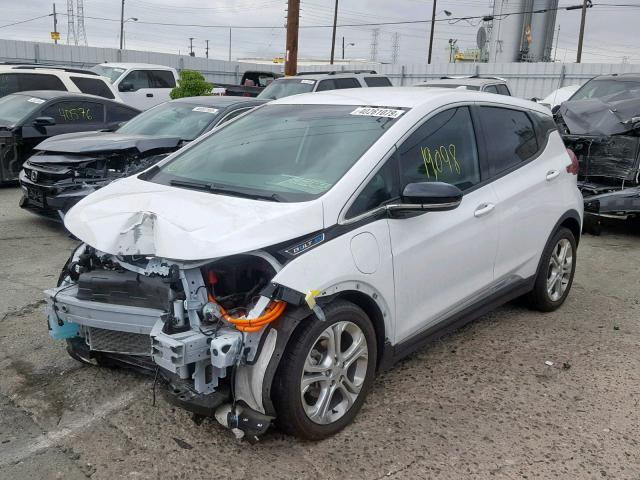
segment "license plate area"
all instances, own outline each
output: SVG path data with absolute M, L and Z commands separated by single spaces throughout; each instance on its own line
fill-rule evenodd
M 31 187 L 27 187 L 27 197 L 30 203 L 34 204 L 36 206 L 44 208 L 45 206 L 45 195 L 43 190 Z

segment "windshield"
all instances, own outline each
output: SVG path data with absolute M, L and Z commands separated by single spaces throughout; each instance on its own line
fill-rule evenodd
M 640 99 L 640 82 L 634 80 L 614 79 L 592 79 L 586 83 L 569 99 L 570 101 L 579 100 L 597 99 L 608 102 L 621 100 L 636 99 Z
M 183 102 L 166 102 L 144 112 L 135 117 L 117 130 L 118 133 L 133 135 L 174 136 L 186 141 L 190 141 L 198 137 L 218 116 L 220 110 L 216 108 Z
M 396 118 L 403 114 L 404 110 L 330 105 L 268 105 L 257 109 L 222 128 L 176 156 L 153 174 L 151 181 L 164 184 L 196 188 L 230 195 L 266 197 L 272 200 L 290 202 L 311 200 L 320 196 L 330 189 L 358 160 L 394 122 Z
M 114 83 L 125 71 L 125 69 L 121 68 L 102 65 L 96 65 L 90 68 L 90 70 L 100 75 L 108 78 L 111 83 Z
M 295 78 L 296 79 L 279 79 L 274 81 L 261 92 L 258 96 L 258 98 L 269 99 L 277 99 L 297 94 L 312 92 L 316 81 L 316 80 Z
M 15 94 L 0 98 L 0 123 L 6 126 L 14 125 L 24 118 L 30 115 L 36 110 L 45 102 L 45 100 L 27 95 Z

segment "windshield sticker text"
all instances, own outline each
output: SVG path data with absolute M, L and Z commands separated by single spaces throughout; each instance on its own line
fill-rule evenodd
M 37 104 L 41 104 L 45 102 L 45 100 L 39 98 L 33 97 L 31 98 L 29 98 L 28 101 L 29 102 Z
M 402 110 L 389 108 L 367 107 L 359 107 L 350 113 L 352 115 L 367 116 L 378 117 L 393 118 L 397 118 L 405 112 Z
M 456 157 L 456 148 L 454 144 L 451 144 L 446 147 L 442 145 L 433 149 L 433 153 L 430 147 L 420 147 L 421 155 L 424 163 L 426 178 L 432 178 L 432 175 L 437 181 L 440 173 L 447 172 L 450 174 L 461 175 L 461 170 L 460 165 Z
M 192 111 L 198 112 L 202 112 L 207 113 L 214 114 L 218 113 L 219 110 L 215 108 L 205 107 L 197 106 L 192 109 Z

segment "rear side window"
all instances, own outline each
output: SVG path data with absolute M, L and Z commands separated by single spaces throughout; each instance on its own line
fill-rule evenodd
M 323 80 L 319 82 L 316 91 L 323 91 L 332 90 L 337 88 L 333 79 L 329 79 L 331 80 Z
M 7 73 L 5 74 L 0 74 L 0 96 L 2 96 L 17 92 L 33 90 L 48 90 L 65 91 L 67 90 L 62 81 L 56 76 L 48 74 L 22 73 Z
M 487 85 L 484 90 L 485 92 L 497 94 L 498 92 L 498 91 L 495 85 Z
M 507 86 L 504 84 L 497 84 L 496 87 L 499 94 L 509 96 L 511 95 L 509 90 Z
M 174 88 L 176 85 L 175 79 L 173 74 L 171 71 L 161 70 L 152 70 L 148 71 L 152 88 Z
M 335 80 L 336 88 L 338 89 L 357 88 L 361 88 L 361 86 L 357 79 L 353 78 L 338 78 L 336 79 Z
M 386 77 L 365 77 L 364 79 L 367 86 L 369 87 L 373 87 L 392 86 L 391 81 Z
M 76 77 L 70 77 L 72 81 L 78 88 L 82 93 L 90 94 L 98 96 L 109 99 L 114 99 L 115 97 L 110 89 L 103 80 L 94 78 Z
M 42 115 L 54 118 L 57 124 L 65 125 L 94 124 L 100 124 L 104 123 L 104 106 L 100 103 L 81 101 L 61 101 L 48 106 L 43 110 Z
M 498 107 L 483 107 L 479 109 L 480 120 L 487 139 L 488 158 L 494 174 L 499 173 L 519 164 L 533 156 L 538 150 L 538 145 L 532 121 L 526 113 L 522 111 Z
M 469 188 L 480 182 L 480 169 L 474 128 L 468 107 L 457 107 L 437 114 L 417 129 L 399 148 L 400 176 L 403 189 L 408 183 L 423 182 L 443 182 L 453 184 L 464 190 Z
M 111 104 L 107 104 L 106 108 L 107 110 L 107 123 L 123 122 L 127 121 L 136 116 L 139 112 L 136 110 L 123 105 Z

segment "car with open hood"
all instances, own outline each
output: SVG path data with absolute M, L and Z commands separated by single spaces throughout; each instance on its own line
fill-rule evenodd
M 304 438 L 321 439 L 347 426 L 361 407 L 376 374 L 429 341 L 515 297 L 526 295 L 531 305 L 546 312 L 561 306 L 571 289 L 582 217 L 582 200 L 576 185 L 577 166 L 567 153 L 550 114 L 536 103 L 486 93 L 440 89 L 382 87 L 314 93 L 287 97 L 262 106 L 185 147 L 144 172 L 113 183 L 78 202 L 65 217 L 66 228 L 83 242 L 72 254 L 61 274 L 58 286 L 46 291 L 50 336 L 66 340 L 69 353 L 81 362 L 142 367 L 166 383 L 165 393 L 171 401 L 201 415 L 211 415 L 240 436 L 259 437 L 274 421 L 284 430 Z
M 189 97 L 163 103 L 144 112 L 114 131 L 99 131 L 60 135 L 44 141 L 35 148 L 35 154 L 29 158 L 20 174 L 20 184 L 23 190 L 20 206 L 34 213 L 60 220 L 68 210 L 82 198 L 115 180 L 142 171 L 206 132 L 265 102 L 254 99 L 215 97 Z
M 31 155 L 38 144 L 50 137 L 66 133 L 116 128 L 119 123 L 135 117 L 140 111 L 126 105 L 100 97 L 86 94 L 46 90 L 48 91 L 28 91 L 11 94 L 0 98 L 0 183 L 16 182 L 24 162 Z
M 640 74 L 614 74 L 595 77 L 583 85 L 567 100 L 554 110 L 556 122 L 566 145 L 577 155 L 580 167 L 579 174 L 579 186 L 584 196 L 585 210 L 589 218 L 588 227 L 592 233 L 598 233 L 601 219 L 605 217 L 624 219 L 640 216 Z

